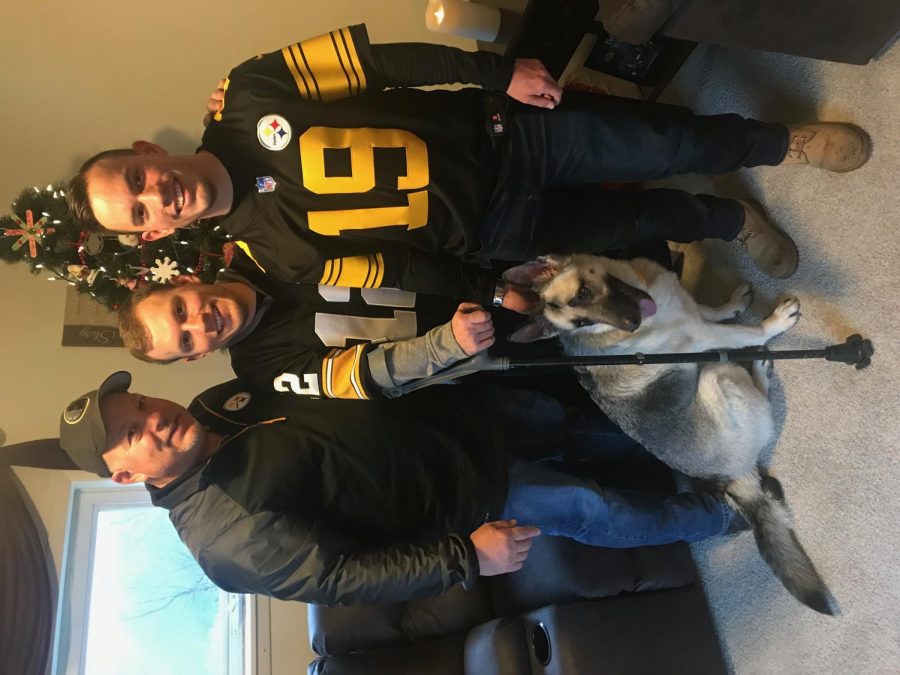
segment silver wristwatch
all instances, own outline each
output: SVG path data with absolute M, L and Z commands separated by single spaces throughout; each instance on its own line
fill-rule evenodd
M 506 292 L 506 284 L 504 280 L 501 279 L 496 282 L 492 302 L 492 306 L 497 307 L 501 307 L 503 302 L 504 296 Z

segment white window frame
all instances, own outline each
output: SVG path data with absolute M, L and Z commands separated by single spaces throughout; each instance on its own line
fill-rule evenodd
M 63 551 L 51 670 L 52 675 L 85 675 L 86 633 L 89 611 L 90 581 L 93 575 L 95 533 L 98 513 L 104 510 L 146 507 L 151 504 L 149 494 L 142 484 L 121 486 L 109 481 L 78 481 L 71 484 L 69 496 L 69 507 Z M 243 675 L 271 675 L 270 601 L 268 597 L 251 595 L 246 597 L 244 623 L 244 662 Z

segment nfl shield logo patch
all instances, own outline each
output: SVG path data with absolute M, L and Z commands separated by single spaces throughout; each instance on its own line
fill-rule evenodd
M 256 186 L 259 193 L 270 193 L 274 191 L 276 186 L 276 181 L 270 176 L 262 176 L 256 178 Z

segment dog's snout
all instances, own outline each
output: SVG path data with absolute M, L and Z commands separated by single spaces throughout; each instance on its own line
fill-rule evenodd
M 641 323 L 641 319 L 638 315 L 638 317 L 622 317 L 622 323 L 621 328 L 628 332 L 634 332 L 640 327 Z

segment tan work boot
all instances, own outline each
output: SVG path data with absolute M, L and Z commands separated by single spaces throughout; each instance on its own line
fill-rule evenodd
M 779 165 L 809 165 L 836 172 L 847 172 L 859 168 L 868 160 L 871 153 L 871 140 L 864 130 L 852 124 L 836 122 L 819 122 L 788 126 L 789 134 L 789 146 L 786 156 Z
M 736 239 L 743 245 L 751 259 L 760 270 L 772 277 L 782 279 L 790 277 L 796 272 L 799 261 L 798 250 L 795 243 L 785 232 L 768 222 L 759 203 L 747 200 L 739 200 L 744 210 L 744 225 Z

